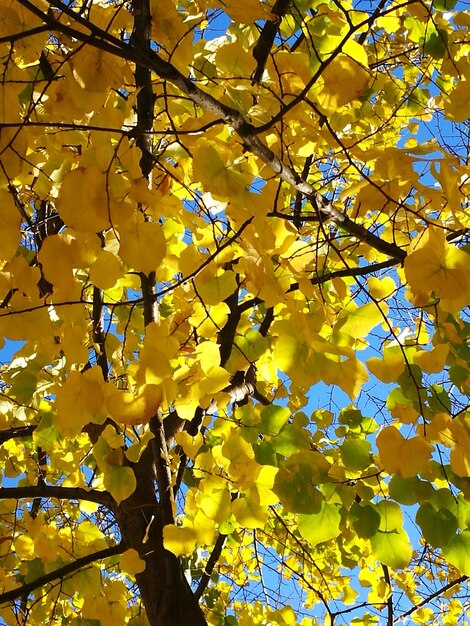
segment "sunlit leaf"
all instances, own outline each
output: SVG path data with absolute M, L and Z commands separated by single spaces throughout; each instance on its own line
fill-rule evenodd
M 148 273 L 157 269 L 165 255 L 166 247 L 165 239 L 160 225 L 156 223 L 146 222 L 137 214 L 123 225 L 119 230 L 120 242 L 119 253 L 123 261 L 132 269 Z
M 444 508 L 437 510 L 429 503 L 425 502 L 419 508 L 416 515 L 416 521 L 421 528 L 425 539 L 434 547 L 444 548 L 454 536 L 458 526 L 455 516 L 448 510 Z
M 173 524 L 171 525 L 166 525 L 163 530 L 163 540 L 165 548 L 177 556 L 191 554 L 195 548 L 196 542 L 196 533 L 194 529 L 189 527 L 179 527 Z
M 319 512 L 307 515 L 305 514 L 299 514 L 299 530 L 302 536 L 313 546 L 335 538 L 341 533 L 339 525 L 341 518 L 338 508 L 335 504 L 330 504 L 323 502 Z
M 455 535 L 451 541 L 446 546 L 443 551 L 446 559 L 460 571 L 463 575 L 469 575 L 470 571 L 470 532 L 465 531 L 460 534 Z
M 423 437 L 416 437 L 407 440 L 395 427 L 391 426 L 381 431 L 377 437 L 377 446 L 379 450 L 380 459 L 386 471 L 392 474 L 397 473 L 404 478 L 409 478 L 417 475 L 426 465 L 431 455 L 432 447 Z
M 290 411 L 284 407 L 274 405 L 270 405 L 263 408 L 260 413 L 261 421 L 260 427 L 263 433 L 270 435 L 277 435 L 290 417 Z
M 136 574 L 140 573 L 144 571 L 146 565 L 144 560 L 140 558 L 138 552 L 134 549 L 128 549 L 121 555 L 119 561 L 121 569 L 130 574 Z
M 128 498 L 135 490 L 137 485 L 135 475 L 132 469 L 128 467 L 121 467 L 112 465 L 108 465 L 104 471 L 104 476 L 103 483 L 105 487 L 111 494 L 118 504 Z

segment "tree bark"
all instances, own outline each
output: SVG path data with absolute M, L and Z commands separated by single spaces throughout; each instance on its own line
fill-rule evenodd
M 163 548 L 161 509 L 156 497 L 154 479 L 153 455 L 149 446 L 138 462 L 132 465 L 137 481 L 136 490 L 129 498 L 116 507 L 115 514 L 122 536 L 122 541 L 130 548 L 135 548 L 146 563 L 146 568 L 142 573 L 135 575 L 149 622 L 153 626 L 207 626 L 203 613 L 184 575 L 179 559 Z
M 130 465 L 134 471 L 137 484 L 135 492 L 126 500 L 115 508 L 115 516 L 122 535 L 122 539 L 128 547 L 136 549 L 141 558 L 145 560 L 146 568 L 142 573 L 136 575 L 136 579 L 149 622 L 153 626 L 207 626 L 202 610 L 186 579 L 179 559 L 163 547 L 163 529 L 166 524 L 173 523 L 172 490 L 166 477 L 168 456 L 161 417 L 156 416 L 150 421 L 155 437 L 138 462 Z M 152 185 L 151 173 L 154 165 L 151 136 L 154 114 L 154 100 L 151 70 L 137 63 L 135 71 L 137 93 L 137 123 L 134 136 L 141 153 L 140 166 L 142 174 Z M 132 45 L 146 55 L 150 52 L 151 13 L 149 0 L 133 0 L 134 22 Z M 154 291 L 155 275 L 152 271 L 148 276 L 141 275 L 142 290 L 144 301 L 144 321 L 146 326 L 157 318 Z

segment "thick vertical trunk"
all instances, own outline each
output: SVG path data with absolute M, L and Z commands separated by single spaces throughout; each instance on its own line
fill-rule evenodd
M 147 614 L 151 626 L 207 626 L 203 613 L 184 575 L 180 562 L 175 556 L 163 548 L 161 510 L 156 498 L 154 482 L 153 456 L 150 447 L 143 455 L 138 463 L 132 466 L 136 475 L 137 485 L 135 492 L 115 509 L 115 514 L 122 536 L 122 540 L 130 547 L 136 549 L 146 563 L 146 568 L 136 579 Z
M 207 626 L 203 613 L 185 577 L 179 560 L 163 547 L 163 526 L 174 521 L 170 496 L 166 446 L 161 419 L 156 418 L 156 438 L 137 463 L 132 465 L 136 477 L 137 485 L 135 492 L 115 509 L 116 518 L 125 544 L 137 550 L 146 563 L 146 569 L 136 577 L 142 600 L 151 626 Z M 154 118 L 154 98 L 151 72 L 148 68 L 137 65 L 135 69 L 135 77 L 137 93 L 137 122 L 134 135 L 137 145 L 141 152 L 140 167 L 143 176 L 152 184 L 151 174 L 154 164 L 151 134 Z M 149 0 L 133 0 L 134 28 L 131 41 L 133 46 L 145 53 L 150 51 L 151 12 Z M 156 319 L 154 292 L 155 276 L 152 272 L 149 276 L 141 275 L 145 325 Z M 157 479 L 159 500 L 156 495 L 155 474 Z

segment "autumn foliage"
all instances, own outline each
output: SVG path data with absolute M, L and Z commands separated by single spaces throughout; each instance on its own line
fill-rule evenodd
M 470 596 L 465 583 L 470 572 L 470 246 L 470 17 L 468 2 L 447 0 L 1 0 L 0 9 L 0 331 L 2 339 L 0 384 L 0 622 L 10 625 L 131 626 L 379 625 L 407 619 L 416 624 L 464 624 Z

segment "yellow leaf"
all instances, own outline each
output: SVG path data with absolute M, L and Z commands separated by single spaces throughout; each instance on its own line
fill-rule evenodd
M 139 441 L 132 445 L 125 451 L 125 455 L 128 460 L 134 463 L 138 461 L 145 450 L 147 449 L 149 441 L 155 437 L 155 436 L 149 429 L 141 436 Z
M 396 382 L 397 378 L 402 374 L 405 368 L 404 357 L 402 352 L 399 346 L 395 346 L 384 349 L 382 359 L 376 357 L 372 357 L 366 361 L 367 366 L 370 372 L 380 380 L 385 383 Z
M 417 434 L 424 437 L 431 443 L 437 442 L 449 446 L 453 445 L 454 441 L 451 429 L 451 424 L 453 424 L 452 418 L 446 413 L 437 413 L 432 418 L 431 423 L 421 424 L 417 425 Z
M 100 289 L 105 290 L 110 289 L 115 286 L 118 280 L 123 276 L 124 272 L 122 265 L 118 258 L 110 252 L 102 249 L 95 260 L 90 267 L 90 272 L 89 276 L 92 283 Z
M 119 561 L 120 569 L 127 573 L 132 575 L 140 573 L 145 570 L 146 564 L 144 560 L 140 558 L 140 557 L 136 549 L 127 549 L 124 553 L 120 555 Z
M 75 264 L 76 250 L 75 240 L 69 233 L 62 233 L 48 236 L 43 243 L 38 255 L 45 278 L 55 286 L 66 287 L 73 281 L 73 269 Z M 56 261 L 60 258 L 60 263 Z
M 169 324 L 163 321 L 149 323 L 146 327 L 144 341 L 140 353 L 140 362 L 136 378 L 139 383 L 159 384 L 170 378 L 173 372 L 170 361 L 177 354 L 180 347 L 179 341 L 175 337 L 171 335 Z
M 97 365 L 82 373 L 75 371 L 70 372 L 65 382 L 57 391 L 55 403 L 56 414 L 54 420 L 54 424 L 62 433 L 70 435 L 78 433 L 89 422 L 101 423 L 105 419 L 106 415 L 104 408 L 104 383 L 101 370 Z
M 449 350 L 449 344 L 439 344 L 430 351 L 426 350 L 421 350 L 415 353 L 413 357 L 413 362 L 417 365 L 424 371 L 428 373 L 438 373 L 444 368 Z
M 145 222 L 143 218 L 140 214 L 136 213 L 132 218 L 119 228 L 120 244 L 119 252 L 122 259 L 129 268 L 146 273 L 149 273 L 156 270 L 164 258 L 166 250 L 166 243 L 161 225 L 157 223 Z
M 147 423 L 156 412 L 161 404 L 163 399 L 163 392 L 161 386 L 149 384 L 143 384 L 135 393 L 117 389 L 110 392 L 106 400 L 106 406 L 112 418 L 116 421 L 131 424 Z
M 368 379 L 367 371 L 361 361 L 355 358 L 334 360 L 329 358 L 325 358 L 321 370 L 321 376 L 325 383 L 329 384 L 333 384 L 338 386 L 353 399 L 357 396 L 363 385 Z
M 367 280 L 369 291 L 371 296 L 377 300 L 385 299 L 389 297 L 394 293 L 396 289 L 396 285 L 394 280 L 390 277 L 385 277 L 380 279 L 375 277 L 372 277 Z
M 225 147 L 206 140 L 198 143 L 194 151 L 193 166 L 193 172 L 194 178 L 202 183 L 205 191 L 209 191 L 213 197 L 219 200 L 224 200 L 231 201 L 238 196 L 242 196 L 244 191 L 251 183 L 252 179 L 252 175 L 243 173 L 241 164 L 237 165 L 232 162 L 230 153 Z
M 87 167 L 80 167 L 66 174 L 63 179 L 56 205 L 60 215 L 66 224 L 75 230 L 95 233 L 110 227 L 110 201 L 106 190 L 107 186 L 107 177 L 95 164 Z
M 223 7 L 225 11 L 233 21 L 245 24 L 251 24 L 258 20 L 265 20 L 270 19 L 271 15 L 268 6 L 263 4 L 258 0 L 229 0 L 223 2 Z
M 202 510 L 197 510 L 195 514 L 194 513 L 193 523 L 196 534 L 196 542 L 200 545 L 210 545 L 214 543 L 217 535 L 217 523 L 206 516 Z
M 227 387 L 230 381 L 230 374 L 223 368 L 218 366 L 214 366 L 207 369 L 205 378 L 199 383 L 199 387 L 203 395 L 211 395 L 223 390 Z
M 375 303 L 371 302 L 361 306 L 351 305 L 343 309 L 339 317 L 335 330 L 339 330 L 341 333 L 345 333 L 355 338 L 359 338 L 366 337 L 373 328 L 382 322 L 384 318 L 384 314 L 381 310 Z
M 228 271 L 223 271 L 218 275 L 205 280 L 203 274 L 199 275 L 195 282 L 197 292 L 206 305 L 216 305 L 223 301 L 237 289 L 237 284 L 234 272 L 227 270 Z
M 126 71 L 127 65 L 119 56 L 107 53 L 94 46 L 82 46 L 69 60 L 73 73 L 74 77 L 82 88 L 88 91 L 95 92 L 106 92 L 110 89 L 120 87 L 129 77 L 129 71 Z
M 176 443 L 181 447 L 185 455 L 190 459 L 194 459 L 203 443 L 202 433 L 198 432 L 194 437 L 185 431 L 181 431 L 175 434 L 175 439 Z
M 261 507 L 267 507 L 275 504 L 279 502 L 279 498 L 272 490 L 275 478 L 278 471 L 278 468 L 268 465 L 261 466 L 261 468 L 252 486 L 249 491 L 249 499 Z
M 115 427 L 110 424 L 108 424 L 103 431 L 101 435 L 109 446 L 112 448 L 120 448 L 124 446 L 124 439 L 121 433 L 117 432 Z
M 0 239 L 0 260 L 9 261 L 16 253 L 20 240 L 20 227 L 21 217 L 11 194 L 3 190 L 0 190 L 0 217 L 2 232 Z
M 404 264 L 406 277 L 412 292 L 416 295 L 432 291 L 440 298 L 451 300 L 458 299 L 465 295 L 470 297 L 470 255 L 464 251 L 447 242 L 444 231 L 430 226 L 425 234 L 419 239 L 412 253 L 407 256 Z
M 445 106 L 444 108 L 446 117 L 454 122 L 465 122 L 470 116 L 470 81 L 468 77 L 463 77 L 457 84 L 455 88 L 450 92 L 446 98 Z
M 453 437 L 453 447 L 450 456 L 450 461 L 452 470 L 457 476 L 466 477 L 470 477 L 470 435 L 467 429 L 457 422 L 453 422 L 448 425 Z
M 243 439 L 236 431 L 236 429 L 232 428 L 226 442 L 220 448 L 214 448 L 214 457 L 219 457 L 219 461 L 223 466 L 228 464 L 231 475 L 236 476 L 245 474 L 247 466 L 249 466 L 254 459 L 254 454 L 252 446 Z
M 230 517 L 231 511 L 231 499 L 230 492 L 228 488 L 227 481 L 218 477 L 209 477 L 200 482 L 200 491 L 196 495 L 196 502 L 200 511 L 207 517 L 219 524 L 223 523 Z
M 173 524 L 164 526 L 163 531 L 163 541 L 165 549 L 171 552 L 177 556 L 188 555 L 192 554 L 196 546 L 196 531 L 190 527 L 180 527 Z
M 402 22 L 398 16 L 392 14 L 388 14 L 390 15 L 381 16 L 377 18 L 376 22 L 379 27 L 384 29 L 387 33 L 395 33 L 402 26 Z
M 61 345 L 66 357 L 68 363 L 81 364 L 87 363 L 89 356 L 87 328 L 78 323 L 68 322 L 64 322 L 61 329 Z
M 405 439 L 395 427 L 390 426 L 383 429 L 379 434 L 377 438 L 377 445 L 379 452 L 380 460 L 386 471 L 391 475 L 398 474 L 404 478 L 409 478 L 414 477 L 425 468 L 431 456 L 432 448 L 429 442 L 422 437 L 416 437 L 409 439 Z
M 103 484 L 106 490 L 107 489 L 118 504 L 128 498 L 135 491 L 137 484 L 133 469 L 126 467 L 112 465 L 108 465 L 104 470 Z
M 345 54 L 340 53 L 330 62 L 322 74 L 324 85 L 323 89 L 317 94 L 317 99 L 322 108 L 329 111 L 333 111 L 338 108 L 352 101 L 365 93 L 368 87 L 370 80 L 370 74 L 357 60 Z
M 35 545 L 33 541 L 28 535 L 22 535 L 14 539 L 14 549 L 20 559 L 30 560 L 35 557 Z
M 237 498 L 232 504 L 232 512 L 240 526 L 246 528 L 263 528 L 268 518 L 268 507 L 259 506 L 255 504 L 248 498 Z

